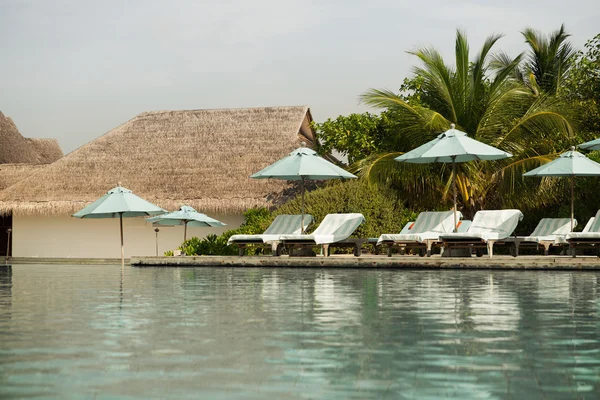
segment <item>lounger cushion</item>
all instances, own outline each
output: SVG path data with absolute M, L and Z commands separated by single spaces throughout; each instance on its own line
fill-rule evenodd
M 568 241 L 571 240 L 577 240 L 581 239 L 586 240 L 592 240 L 596 239 L 600 242 L 600 232 L 573 232 L 569 234 L 564 238 Z
M 600 239 L 600 209 L 595 216 L 590 219 L 584 228 L 583 232 L 571 232 L 564 238 L 568 241 L 574 239 L 592 240 L 596 239 Z
M 263 234 L 246 235 L 240 234 L 231 236 L 228 241 L 228 244 L 234 244 L 238 242 L 244 243 L 253 242 L 262 242 L 266 243 L 270 242 L 277 241 L 281 235 L 290 234 L 300 234 L 301 232 L 302 215 L 286 215 L 282 214 L 277 216 Z M 304 216 L 304 230 L 309 226 L 313 219 L 312 215 L 306 214 Z
M 417 218 L 409 234 L 384 234 L 379 237 L 378 244 L 391 241 L 404 243 L 409 242 L 417 242 L 421 243 L 427 240 L 434 240 L 438 239 L 441 233 L 448 233 L 453 231 L 454 219 L 453 211 L 445 212 L 421 212 Z M 462 218 L 462 214 L 457 211 L 457 219 Z
M 287 241 L 292 241 L 296 242 L 303 241 L 308 243 L 323 244 L 339 242 L 346 239 L 357 229 L 359 225 L 365 221 L 364 216 L 359 213 L 349 213 L 345 214 L 328 214 L 314 232 L 309 235 L 282 235 L 279 239 L 284 242 Z
M 472 222 L 467 232 L 461 233 L 451 233 L 443 234 L 439 239 L 446 240 L 466 240 L 483 241 L 504 239 L 510 236 L 523 216 L 520 210 L 512 209 L 507 210 L 483 210 L 476 213 Z
M 566 244 L 565 236 L 570 233 L 571 227 L 571 218 L 542 218 L 530 236 L 519 236 L 515 238 L 507 238 L 506 241 L 533 242 L 533 243 L 552 242 L 555 244 Z M 574 219 L 574 227 L 578 222 Z

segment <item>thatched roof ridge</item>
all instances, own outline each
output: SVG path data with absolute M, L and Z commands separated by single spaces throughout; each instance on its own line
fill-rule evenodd
M 3 143 L 0 147 L 0 164 L 11 163 L 28 163 L 32 164 L 49 163 L 53 162 L 62 157 L 63 153 L 58 143 L 55 139 L 32 139 L 24 138 L 19 131 L 13 120 L 0 112 L 0 143 Z
M 32 138 L 28 140 L 33 148 L 38 154 L 38 163 L 51 163 L 59 159 L 64 155 L 57 140 L 50 138 Z
M 139 195 L 166 209 L 176 209 L 184 203 L 204 212 L 237 213 L 251 207 L 272 205 L 275 197 L 289 186 L 286 182 L 271 180 L 251 180 L 250 175 L 287 154 L 302 142 L 314 143 L 315 137 L 310 124 L 312 120 L 308 106 L 284 107 L 145 112 L 74 151 L 23 180 L 0 192 L 0 212 L 12 211 L 17 214 L 62 214 L 73 213 L 98 198 L 119 182 Z

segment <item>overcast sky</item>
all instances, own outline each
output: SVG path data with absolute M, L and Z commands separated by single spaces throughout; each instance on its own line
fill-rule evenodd
M 455 31 L 459 27 L 467 32 L 474 55 L 487 35 L 500 32 L 506 35 L 495 47 L 514 56 L 526 49 L 520 31 L 529 26 L 548 34 L 564 23 L 576 47 L 581 48 L 585 42 L 600 32 L 600 1 L 508 0 L 429 0 L 420 2 L 397 0 L 170 0 L 0 0 L 0 111 L 13 118 L 24 137 L 56 137 L 66 154 L 144 111 L 294 105 L 309 105 L 316 121 L 369 109 L 358 103 L 358 95 L 370 88 L 398 88 L 417 60 L 405 52 L 427 44 L 436 47 L 451 61 Z

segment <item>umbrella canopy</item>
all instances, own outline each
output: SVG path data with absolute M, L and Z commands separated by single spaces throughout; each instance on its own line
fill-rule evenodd
M 272 179 L 302 181 L 302 231 L 304 234 L 304 184 L 305 180 L 320 180 L 357 178 L 356 176 L 317 155 L 312 149 L 306 148 L 304 142 L 301 147 L 293 151 L 287 156 L 270 165 L 249 177 L 255 179 Z
M 511 157 L 513 155 L 468 137 L 466 133 L 456 129 L 454 124 L 451 124 L 451 128 L 434 139 L 394 159 L 399 162 L 420 163 L 431 163 L 436 162 L 457 163 L 478 160 L 496 160 Z
M 533 170 L 527 172 L 522 176 L 531 177 L 571 177 L 571 231 L 573 230 L 574 224 L 574 180 L 575 176 L 600 176 L 600 164 L 588 158 L 584 155 L 578 152 L 572 146 L 571 150 L 561 154 L 558 158 Z
M 456 129 L 452 123 L 450 129 L 436 137 L 436 138 L 400 156 L 395 158 L 395 161 L 422 164 L 438 162 L 452 163 L 453 167 L 454 215 L 454 230 L 456 230 L 457 220 L 456 210 L 457 206 L 456 177 L 456 163 L 478 160 L 496 160 L 511 157 L 513 155 L 468 137 L 466 133 Z
M 208 227 L 221 227 L 227 225 L 206 215 L 198 212 L 193 208 L 184 204 L 179 210 L 149 218 L 146 219 L 154 225 L 171 226 L 184 225 L 184 242 L 187 237 L 187 226 Z
M 590 141 L 579 145 L 578 147 L 584 150 L 600 150 L 600 139 L 596 139 L 591 141 Z
M 121 218 L 128 217 L 134 217 L 154 215 L 164 213 L 167 211 L 133 194 L 131 190 L 117 186 L 96 201 L 71 216 L 78 218 L 120 218 L 121 254 L 122 266 L 124 266 L 123 224 Z
M 307 148 L 303 146 L 293 151 L 287 156 L 252 175 L 251 178 L 258 179 L 266 179 L 270 178 L 284 180 L 323 180 L 345 178 L 356 178 L 356 176 L 330 162 L 319 156 L 316 152 L 311 149 Z

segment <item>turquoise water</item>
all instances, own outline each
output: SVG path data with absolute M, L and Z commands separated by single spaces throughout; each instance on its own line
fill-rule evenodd
M 0 266 L 0 398 L 125 399 L 481 399 L 600 399 L 600 273 L 588 272 L 344 270 L 203 268 L 191 269 L 137 268 L 114 266 L 15 265 L 10 269 Z

